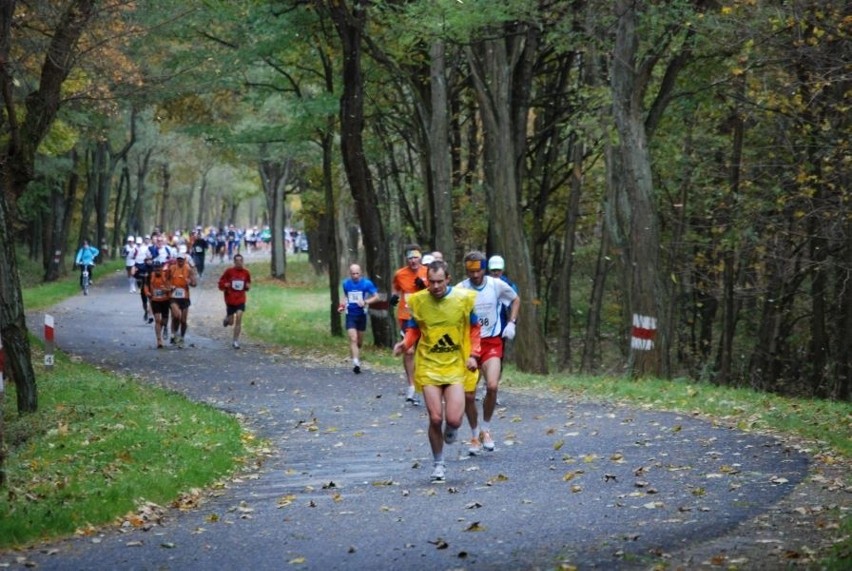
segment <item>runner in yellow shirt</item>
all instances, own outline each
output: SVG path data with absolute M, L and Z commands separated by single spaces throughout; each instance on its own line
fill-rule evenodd
M 457 432 L 462 422 L 465 404 L 463 383 L 467 372 L 477 370 L 480 351 L 480 324 L 475 312 L 475 292 L 449 286 L 450 277 L 445 261 L 434 261 L 428 266 L 426 290 L 411 295 L 408 300 L 411 316 L 404 339 L 394 346 L 394 355 L 412 351 L 414 355 L 414 382 L 417 390 L 422 391 L 429 417 L 428 436 L 433 456 L 432 482 L 445 481 L 444 443 L 451 444 L 457 440 Z

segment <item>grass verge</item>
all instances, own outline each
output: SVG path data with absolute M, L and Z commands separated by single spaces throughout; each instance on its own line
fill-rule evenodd
M 165 506 L 234 472 L 248 453 L 251 437 L 244 433 L 236 419 L 211 407 L 189 401 L 181 395 L 100 370 L 58 353 L 54 369 L 43 368 L 40 341 L 32 340 L 33 359 L 38 385 L 39 411 L 31 414 L 18 415 L 14 385 L 9 385 L 2 404 L 7 455 L 5 463 L 6 487 L 0 497 L 0 548 L 14 547 L 77 532 L 85 533 L 150 503 Z M 46 308 L 68 296 L 80 293 L 76 275 L 54 283 L 24 289 L 25 306 L 29 309 Z M 103 266 L 102 272 L 120 270 L 120 264 Z M 142 524 L 138 517 L 129 521 Z

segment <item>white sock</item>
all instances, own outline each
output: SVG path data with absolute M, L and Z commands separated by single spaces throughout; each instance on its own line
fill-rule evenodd
M 409 386 L 407 392 L 407 398 L 413 398 L 414 396 L 415 390 L 413 386 Z
M 360 366 L 360 360 L 356 358 L 357 359 L 353 359 L 353 365 L 356 366 Z

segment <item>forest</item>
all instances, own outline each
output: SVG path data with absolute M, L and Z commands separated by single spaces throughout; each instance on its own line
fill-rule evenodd
M 844 3 L 826 0 L 192 0 L 1 0 L 0 5 L 0 171 L 0 334 L 21 410 L 36 410 L 37 398 L 18 269 L 21 256 L 41 262 L 46 282 L 74 273 L 74 254 L 85 237 L 114 259 L 126 236 L 229 225 L 272 228 L 270 278 L 287 281 L 283 228 L 297 223 L 309 235 L 311 263 L 329 282 L 329 335 L 339 335 L 338 288 L 347 265 L 356 260 L 384 293 L 409 241 L 442 252 L 453 269 L 471 249 L 502 255 L 522 298 L 513 360 L 520 371 L 681 378 L 784 394 L 850 401 L 852 394 L 852 204 L 850 200 L 850 10 Z M 376 345 L 391 346 L 397 333 L 393 317 L 376 313 L 370 323 Z

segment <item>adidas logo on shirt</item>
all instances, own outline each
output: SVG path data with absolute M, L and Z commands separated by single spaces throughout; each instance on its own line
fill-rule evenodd
M 448 353 L 458 351 L 460 348 L 447 333 L 444 336 L 440 338 L 436 344 L 430 350 L 431 353 Z

